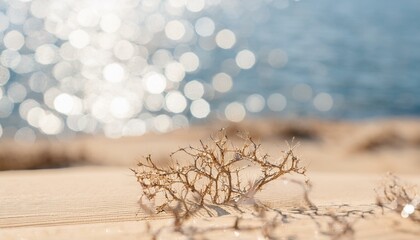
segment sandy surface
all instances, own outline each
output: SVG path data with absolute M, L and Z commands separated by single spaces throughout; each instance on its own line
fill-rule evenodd
M 151 153 L 155 159 L 165 161 L 168 155 L 179 147 L 197 144 L 199 139 L 205 139 L 224 124 L 214 124 L 207 126 L 180 130 L 167 134 L 150 134 L 139 137 L 129 137 L 121 139 L 108 139 L 101 137 L 85 137 L 53 143 L 43 142 L 32 144 L 2 141 L 0 145 L 0 169 L 9 171 L 0 172 L 0 239 L 151 239 L 151 233 L 157 229 L 164 229 L 159 239 L 183 238 L 173 232 L 171 215 L 165 214 L 151 216 L 142 212 L 137 203 L 141 190 L 129 168 L 145 155 Z M 405 180 L 420 185 L 420 121 L 416 119 L 396 119 L 364 122 L 282 121 L 269 120 L 249 122 L 229 126 L 228 131 L 234 133 L 239 130 L 247 130 L 262 142 L 264 150 L 274 157 L 287 148 L 285 142 L 295 136 L 300 145 L 297 152 L 304 160 L 313 188 L 309 195 L 318 210 L 310 209 L 305 202 L 302 187 L 282 178 L 269 185 L 256 197 L 262 202 L 287 216 L 287 222 L 276 228 L 275 234 L 286 239 L 332 239 L 326 234 L 333 219 L 327 215 L 349 215 L 347 219 L 355 231 L 353 235 L 344 236 L 359 239 L 420 239 L 420 226 L 390 211 L 383 212 L 376 206 L 374 189 L 387 171 L 391 171 Z M 206 233 L 195 235 L 199 240 L 203 237 L 233 239 L 257 239 L 262 237 L 261 229 L 249 231 L 237 231 L 231 228 L 238 214 L 237 210 L 226 208 L 227 215 L 210 218 L 203 213 L 199 213 L 187 223 L 187 227 L 196 227 L 200 230 L 214 229 Z M 250 215 L 251 211 L 245 205 L 244 225 L 260 224 L 262 220 Z M 66 168 L 35 170 L 22 170 L 27 169 L 70 166 Z M 147 230 L 147 223 L 151 223 L 152 230 Z
M 151 216 L 144 213 L 138 208 L 139 186 L 128 169 L 115 167 L 79 167 L 63 169 L 7 172 L 0 173 L 0 239 L 99 239 L 137 239 L 147 236 L 145 222 L 149 221 L 156 225 L 166 226 L 171 224 L 170 216 L 165 214 Z M 309 197 L 317 205 L 321 212 L 333 211 L 337 213 L 343 213 L 351 209 L 356 212 L 371 211 L 366 218 L 356 222 L 355 226 L 357 239 L 377 238 L 382 239 L 418 239 L 418 227 L 392 213 L 383 214 L 375 204 L 375 193 L 373 189 L 381 178 L 379 174 L 331 173 L 314 173 L 308 174 L 314 185 Z M 273 208 L 279 209 L 290 216 L 290 223 L 280 227 L 287 229 L 282 231 L 281 235 L 317 239 L 329 239 L 321 234 L 314 221 L 308 217 L 312 210 L 305 208 L 304 212 L 298 213 L 299 207 L 304 207 L 302 189 L 289 181 L 279 180 L 269 186 L 256 197 Z M 228 215 L 208 219 L 203 223 L 209 226 L 231 225 L 234 221 L 233 216 Z M 404 178 L 420 185 L 420 177 L 407 174 Z M 242 237 L 258 238 L 259 232 L 242 233 Z M 237 236 L 233 230 L 222 231 L 233 239 Z M 203 220 L 200 215 L 189 221 L 193 224 Z M 320 222 L 328 222 L 328 218 L 318 217 Z M 218 236 L 215 231 L 211 236 Z

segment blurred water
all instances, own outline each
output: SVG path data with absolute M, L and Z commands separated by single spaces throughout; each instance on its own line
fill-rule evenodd
M 2 40 L 0 62 L 0 137 L 13 137 L 17 140 L 34 141 L 39 135 L 68 136 L 77 133 L 104 133 L 108 136 L 139 135 L 149 131 L 167 132 L 175 128 L 217 119 L 240 121 L 252 117 L 273 116 L 286 118 L 309 117 L 351 119 L 420 115 L 420 29 L 418 25 L 420 18 L 420 3 L 416 0 L 393 1 L 389 0 L 307 0 L 295 1 L 283 0 L 247 1 L 193 0 L 144 1 L 132 0 L 102 2 L 97 0 L 81 1 L 12 0 L 0 2 L 0 36 Z
M 280 48 L 287 52 L 289 61 L 284 68 L 276 69 L 260 61 L 252 71 L 240 72 L 239 77 L 242 84 L 234 85 L 233 91 L 244 98 L 249 94 L 257 91 L 266 96 L 273 92 L 281 92 L 289 100 L 286 109 L 279 115 L 305 115 L 321 117 L 346 118 L 359 118 L 404 115 L 420 115 L 420 109 L 420 36 L 420 29 L 416 23 L 420 18 L 420 1 L 381 1 L 309 0 L 291 4 L 288 8 L 281 10 L 274 8 L 265 10 L 272 17 L 261 27 L 256 27 L 248 42 L 251 48 L 263 53 L 273 48 Z M 298 83 L 305 83 L 311 87 L 314 95 L 320 92 L 328 92 L 334 100 L 334 105 L 330 111 L 320 112 L 308 101 L 297 101 L 293 96 L 293 88 Z M 236 23 L 232 28 L 248 28 L 248 21 Z M 237 98 L 237 95 L 232 95 L 231 99 Z

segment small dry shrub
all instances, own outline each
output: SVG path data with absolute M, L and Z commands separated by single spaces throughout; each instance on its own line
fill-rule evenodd
M 162 212 L 172 213 L 175 217 L 175 225 L 179 227 L 183 222 L 200 209 L 205 209 L 209 215 L 214 215 L 211 211 L 222 205 L 237 206 L 243 204 L 255 204 L 254 195 L 270 182 L 286 174 L 293 173 L 305 175 L 305 168 L 300 166 L 300 158 L 293 153 L 295 146 L 291 146 L 277 159 L 272 159 L 266 154 L 260 154 L 261 145 L 254 141 L 252 137 L 247 134 L 242 135 L 242 145 L 236 146 L 230 139 L 223 128 L 215 136 L 211 136 L 208 144 L 201 140 L 198 147 L 191 146 L 179 149 L 170 155 L 170 163 L 164 166 L 157 164 L 150 155 L 146 157 L 145 162 L 139 162 L 137 169 L 132 169 L 142 189 L 142 195 L 139 201 L 141 206 L 144 210 L 157 213 Z M 252 172 L 253 178 L 246 180 L 246 175 Z
M 392 174 L 388 174 L 381 185 L 381 186 L 376 189 L 377 195 L 377 204 L 383 208 L 387 208 L 392 210 L 398 213 L 404 218 L 408 218 L 416 222 L 420 222 L 420 198 L 419 191 L 418 187 L 412 184 L 406 183 L 396 176 Z

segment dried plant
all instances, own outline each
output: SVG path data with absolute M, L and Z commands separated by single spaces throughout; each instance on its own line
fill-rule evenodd
M 145 162 L 138 162 L 138 168 L 132 170 L 141 186 L 143 193 L 139 201 L 142 208 L 148 211 L 152 210 L 157 213 L 162 212 L 172 213 L 175 217 L 175 225 L 178 229 L 183 222 L 199 210 L 205 209 L 210 216 L 214 216 L 214 209 L 217 213 L 217 206 L 226 205 L 237 207 L 242 204 L 255 204 L 254 195 L 270 182 L 286 174 L 293 173 L 305 175 L 305 168 L 300 166 L 300 159 L 294 153 L 295 146 L 289 146 L 288 150 L 283 152 L 282 156 L 278 159 L 270 159 L 269 155 L 260 153 L 261 145 L 255 142 L 253 138 L 247 134 L 241 136 L 242 144 L 237 148 L 230 139 L 223 128 L 216 136 L 211 136 L 208 144 L 201 140 L 199 147 L 191 146 L 179 149 L 170 155 L 170 162 L 165 166 L 158 165 L 150 155 L 145 158 Z M 253 170 L 252 174 L 257 177 L 252 180 L 246 180 L 247 170 Z
M 377 205 L 383 208 L 387 208 L 392 210 L 400 214 L 404 218 L 408 218 L 416 222 L 420 222 L 420 199 L 419 190 L 417 186 L 403 182 L 400 178 L 390 173 L 386 177 L 384 181 L 381 186 L 376 189 L 377 197 Z

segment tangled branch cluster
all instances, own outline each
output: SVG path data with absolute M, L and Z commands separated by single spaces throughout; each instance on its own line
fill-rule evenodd
M 162 212 L 169 212 L 174 214 L 179 223 L 189 217 L 199 209 L 206 209 L 211 216 L 212 206 L 223 205 L 237 206 L 243 203 L 255 202 L 253 196 L 270 182 L 288 173 L 305 174 L 305 168 L 299 165 L 300 160 L 294 153 L 294 146 L 289 145 L 289 149 L 283 152 L 283 156 L 276 160 L 271 160 L 267 154 L 261 155 L 260 150 L 261 145 L 257 143 L 248 135 L 242 136 L 243 142 L 240 147 L 235 146 L 230 140 L 223 128 L 216 136 L 212 136 L 208 144 L 201 141 L 199 147 L 191 146 L 179 149 L 170 155 L 172 161 L 166 166 L 159 166 L 150 155 L 146 157 L 145 162 L 138 162 L 138 169 L 132 169 L 142 189 L 142 196 L 139 202 L 143 209 L 147 208 L 157 213 Z M 246 169 L 256 169 L 256 179 L 248 181 L 244 180 Z
M 242 144 L 236 147 L 222 128 L 216 136 L 212 136 L 208 142 L 200 141 L 198 147 L 191 146 L 179 149 L 171 154 L 169 164 L 162 165 L 152 159 L 150 155 L 146 157 L 144 162 L 138 162 L 138 168 L 132 169 L 142 189 L 142 195 L 139 201 L 141 208 L 149 213 L 157 213 L 164 212 L 172 214 L 175 220 L 172 228 L 160 228 L 155 231 L 149 226 L 148 233 L 153 239 L 157 239 L 167 231 L 174 231 L 182 236 L 193 237 L 201 236 L 203 239 L 208 233 L 226 231 L 258 233 L 266 239 L 276 239 L 278 227 L 294 218 L 293 211 L 284 213 L 277 209 L 273 209 L 255 200 L 255 194 L 262 189 L 269 183 L 289 173 L 305 174 L 305 168 L 300 166 L 300 158 L 295 155 L 294 150 L 295 146 L 291 146 L 277 159 L 272 159 L 266 154 L 260 154 L 261 145 L 248 135 L 242 136 Z M 304 190 L 304 198 L 310 209 L 308 213 L 303 209 L 295 210 L 299 217 L 306 216 L 313 220 L 320 233 L 333 239 L 354 238 L 354 225 L 357 221 L 366 217 L 375 215 L 375 209 L 334 212 L 324 212 L 313 204 L 309 196 L 311 184 L 290 180 L 294 183 L 301 185 Z M 377 204 L 383 208 L 389 208 L 404 217 L 420 223 L 420 195 L 416 187 L 404 183 L 391 173 L 377 190 Z M 225 209 L 233 208 L 241 211 L 239 206 L 252 204 L 256 208 L 251 222 L 241 215 L 237 216 L 232 224 L 203 228 L 183 223 L 200 210 L 206 210 L 209 216 L 228 214 Z M 253 179 L 246 175 L 253 174 Z
M 415 185 L 410 185 L 401 181 L 399 178 L 392 174 L 388 174 L 383 185 L 380 188 L 376 189 L 377 195 L 377 203 L 379 206 L 389 208 L 400 214 L 404 218 L 408 218 L 416 222 L 420 222 L 420 196 L 418 190 Z

